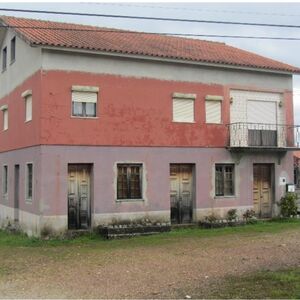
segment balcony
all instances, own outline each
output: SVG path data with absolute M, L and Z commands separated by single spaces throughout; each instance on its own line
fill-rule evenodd
M 229 131 L 229 139 L 228 148 L 234 151 L 241 150 L 260 151 L 264 150 L 282 152 L 296 150 L 300 150 L 300 125 L 280 125 L 274 124 L 252 123 L 245 123 L 239 122 L 237 123 L 232 123 L 228 125 Z

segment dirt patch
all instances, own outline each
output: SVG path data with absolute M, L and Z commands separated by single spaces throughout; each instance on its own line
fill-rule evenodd
M 175 242 L 160 245 L 129 247 L 125 249 L 118 247 L 114 249 L 103 249 L 99 246 L 82 247 L 78 246 L 39 248 L 24 248 L 18 247 L 8 253 L 5 249 L 0 248 L 0 297 L 5 298 L 178 298 L 193 294 L 193 289 L 201 290 L 204 297 L 211 283 L 221 281 L 225 276 L 243 274 L 258 270 L 268 270 L 300 266 L 300 231 L 294 229 L 274 234 L 261 233 L 249 236 L 238 234 L 206 238 L 196 238 L 188 237 Z

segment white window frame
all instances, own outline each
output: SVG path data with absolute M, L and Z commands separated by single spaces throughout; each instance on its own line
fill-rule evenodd
M 8 112 L 8 105 L 3 105 L 0 107 L 0 111 L 4 112 L 3 113 L 3 122 L 2 127 L 3 125 L 3 131 L 9 130 L 8 129 L 8 124 L 9 120 L 7 119 L 9 119 Z
M 9 176 L 8 172 L 9 174 L 8 165 L 6 164 L 5 163 L 2 167 L 2 196 L 4 200 L 7 200 L 8 198 L 9 182 Z M 5 179 L 6 181 L 6 193 L 4 193 Z M 4 170 L 6 167 L 6 179 L 4 175 Z
M 172 121 L 176 123 L 195 123 L 195 104 L 196 94 L 187 94 L 174 92 L 172 96 Z M 193 101 L 193 117 L 191 121 L 185 120 L 176 120 L 174 116 L 174 101 L 176 100 L 180 100 L 184 101 L 185 100 L 189 101 Z
M 98 108 L 99 89 L 99 87 L 91 86 L 82 86 L 76 85 L 71 87 L 71 116 L 72 118 L 87 119 L 97 119 L 98 117 L 98 112 L 97 114 Z M 73 92 L 80 92 L 95 93 L 96 95 L 96 102 L 92 102 L 96 104 L 95 107 L 95 116 L 85 116 L 73 115 Z M 83 101 L 83 102 L 80 103 L 88 103 Z
M 33 103 L 32 90 L 27 90 L 21 94 L 21 95 L 24 100 L 25 110 L 25 123 L 28 122 L 32 121 L 33 111 Z M 27 112 L 28 99 L 30 99 L 31 97 L 31 105 L 30 110 L 31 108 L 31 113 L 30 118 L 28 117 Z
M 24 188 L 25 194 L 25 201 L 28 203 L 32 203 L 34 196 L 34 166 L 33 162 L 26 162 L 25 167 L 25 190 Z M 28 165 L 32 165 L 32 184 L 31 188 L 32 192 L 31 198 L 29 197 L 28 196 Z

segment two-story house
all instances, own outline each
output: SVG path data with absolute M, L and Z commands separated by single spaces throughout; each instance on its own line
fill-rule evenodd
M 223 217 L 230 208 L 236 208 L 241 215 L 246 209 L 254 209 L 259 217 L 271 217 L 278 213 L 278 200 L 285 194 L 286 184 L 293 181 L 293 156 L 291 150 L 297 149 L 293 119 L 292 75 L 300 72 L 298 68 L 229 46 L 223 43 L 70 24 L 11 17 L 1 17 L 0 41 L 1 49 L 0 99 L 0 177 L 2 184 L 0 190 L 0 222 L 2 226 L 16 221 L 27 234 L 38 235 L 45 226 L 59 232 L 69 229 L 85 229 L 122 220 L 147 218 L 154 221 L 177 223 L 195 222 L 212 213 Z

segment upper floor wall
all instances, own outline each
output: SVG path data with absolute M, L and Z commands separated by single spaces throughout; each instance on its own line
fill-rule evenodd
M 18 36 L 10 29 L 1 28 L 0 31 L 0 41 L 1 45 L 0 60 L 1 66 L 3 57 L 3 49 L 7 47 L 7 66 L 6 70 L 0 73 L 0 99 L 11 92 L 29 77 L 39 70 L 50 70 L 73 71 L 101 74 L 107 74 L 133 77 L 140 78 L 148 78 L 164 80 L 170 80 L 186 82 L 195 82 L 212 84 L 231 85 L 250 87 L 257 89 L 274 89 L 280 92 L 286 90 L 292 90 L 292 75 L 278 72 L 261 71 L 259 72 L 254 69 L 242 69 L 238 67 L 230 66 L 224 66 L 184 61 L 162 59 L 153 57 L 129 56 L 122 55 L 83 51 L 75 49 L 60 49 L 33 47 Z M 12 63 L 10 59 L 11 41 L 15 36 L 16 40 L 16 58 Z
M 0 85 L 6 86 L 0 101 L 0 106 L 8 104 L 9 116 L 9 129 L 2 132 L 3 115 L 0 111 L 0 152 L 39 144 L 150 146 L 220 147 L 226 146 L 228 139 L 228 129 L 226 125 L 232 121 L 230 117 L 230 90 L 240 90 L 277 93 L 284 104 L 281 110 L 285 121 L 292 125 L 292 75 L 284 74 L 225 68 L 174 62 L 152 61 L 148 59 L 135 59 L 115 57 L 88 53 L 50 50 L 31 47 L 17 37 L 16 59 L 14 63 L 7 66 L 7 70 L 0 75 Z M 80 118 L 72 116 L 72 86 L 96 87 L 98 92 L 95 118 Z M 194 122 L 173 122 L 173 97 L 174 93 L 194 95 Z M 221 97 L 219 124 L 212 124 L 206 121 L 206 97 L 209 95 Z M 22 93 L 26 90 L 32 90 L 32 121 L 24 122 L 25 108 Z M 13 35 L 7 34 L 1 46 L 8 45 Z M 27 69 L 22 66 L 23 62 L 18 63 L 22 53 L 27 61 Z M 16 71 L 20 71 L 15 81 L 10 78 Z
M 282 74 L 274 72 L 263 71 L 259 72 L 254 70 L 237 68 L 233 66 L 207 65 L 200 63 L 176 60 L 161 59 L 153 57 L 135 57 L 135 58 L 110 54 L 99 53 L 83 51 L 76 51 L 53 49 L 43 49 L 42 58 L 42 66 L 43 70 L 49 70 L 72 71 L 100 74 L 107 74 L 127 77 L 146 78 L 182 82 L 187 82 L 236 86 L 255 89 L 274 90 L 281 92 L 288 90 L 292 90 L 292 76 L 289 74 Z
M 42 53 L 41 48 L 37 47 L 32 47 L 22 39 L 18 36 L 10 29 L 0 28 L 0 40 L 1 44 L 0 63 L 0 99 L 9 94 L 37 71 L 42 68 Z M 12 59 L 11 55 L 12 47 L 11 43 L 12 39 L 15 39 L 15 59 Z M 7 52 L 6 63 L 6 69 L 3 69 L 3 50 L 5 47 Z

